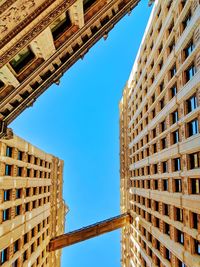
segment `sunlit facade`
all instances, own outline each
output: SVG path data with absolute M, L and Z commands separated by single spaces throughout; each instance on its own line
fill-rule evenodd
M 191 1 L 187 0 L 167 1 L 156 0 L 153 10 L 142 41 L 133 69 L 125 87 L 120 105 L 120 140 L 121 208 L 122 212 L 129 211 L 133 218 L 133 225 L 123 228 L 121 244 L 122 257 L 121 261 L 122 267 L 138 266 L 147 266 L 200 267 L 200 261 L 200 133 L 200 2 L 196 0 Z
M 92 46 L 102 37 L 106 39 L 110 30 L 114 27 L 123 16 L 128 13 L 137 5 L 140 0 L 71 0 L 67 1 L 59 0 L 6 0 L 0 1 L 0 103 L 0 138 L 6 133 L 7 126 L 25 109 L 32 106 L 35 101 L 47 88 L 54 83 L 58 85 L 62 76 L 77 60 L 82 59 Z
M 48 253 L 48 245 L 51 238 L 64 233 L 65 216 L 67 211 L 67 208 L 62 197 L 63 175 L 63 161 L 51 155 L 44 152 L 22 139 L 14 135 L 12 139 L 8 140 L 1 139 L 0 144 L 0 266 L 5 267 L 9 266 L 16 267 L 27 266 L 31 267 L 40 266 L 45 266 L 60 267 L 61 251 Z

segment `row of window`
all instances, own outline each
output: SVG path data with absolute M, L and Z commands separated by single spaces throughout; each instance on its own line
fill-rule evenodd
M 17 166 L 17 167 L 17 171 L 16 176 L 25 177 L 33 178 L 31 177 L 40 178 L 44 178 L 49 179 L 50 177 L 50 173 L 48 172 L 38 170 L 31 168 L 21 167 Z M 13 176 L 14 169 L 16 166 L 7 164 L 5 166 L 5 176 Z
M 49 168 L 50 170 L 51 166 L 51 163 L 47 161 L 41 159 L 30 154 L 27 155 L 27 153 L 19 150 L 18 151 L 17 159 L 22 161 L 37 165 L 42 167 Z M 6 157 L 10 157 L 14 158 L 15 156 L 15 152 L 13 147 L 7 146 L 6 149 Z
M 182 22 L 182 27 L 181 31 L 183 32 L 186 27 L 188 26 L 192 16 L 191 11 L 190 9 Z M 188 57 L 194 48 L 193 42 L 191 41 L 190 41 L 183 50 L 185 54 L 185 59 Z M 166 36 L 168 39 L 171 35 L 173 31 L 174 25 L 174 20 L 173 18 L 168 29 L 167 28 L 167 32 Z M 146 67 L 145 69 L 141 64 L 142 60 L 140 59 L 138 64 L 139 64 L 138 78 L 136 78 L 136 86 L 137 84 L 137 79 L 138 81 L 141 75 L 142 75 L 142 71 L 145 71 Z M 175 44 L 175 39 L 173 38 L 167 49 L 169 51 L 168 53 L 170 54 L 174 48 Z M 157 56 L 158 58 L 163 49 L 163 42 L 162 40 L 158 47 L 158 51 Z M 148 42 L 149 44 L 150 50 L 147 54 L 149 55 L 151 51 L 155 51 L 154 44 L 153 40 L 152 42 Z M 142 55 L 144 55 L 143 65 L 147 63 L 147 57 L 145 51 L 146 51 L 146 47 L 145 45 L 144 50 L 141 54 Z M 161 69 L 163 65 L 163 60 L 162 58 L 158 64 L 158 68 Z M 152 70 L 155 64 L 154 60 L 153 60 L 150 65 L 150 66 Z M 158 29 L 161 29 L 162 26 L 162 22 L 161 24 Z M 147 77 L 145 77 L 145 82 L 147 79 Z M 152 76 L 152 80 L 154 80 L 153 78 Z M 140 67 L 141 65 L 141 69 Z
M 49 216 L 48 218 L 44 220 L 36 226 L 30 231 L 22 236 L 22 239 L 20 239 L 16 240 L 13 244 L 13 252 L 14 254 L 18 251 L 22 249 L 24 245 L 25 245 L 29 242 L 31 242 L 31 239 L 35 237 L 39 232 L 49 224 Z M 46 239 L 46 238 L 49 234 L 49 227 L 48 229 L 47 227 L 46 232 L 42 233 L 38 239 L 33 243 L 30 246 L 23 254 L 23 262 L 25 262 L 28 258 L 28 252 L 29 248 L 31 251 L 31 255 L 37 248 L 37 247 L 41 245 L 42 241 Z M 8 248 L 4 248 L 0 253 L 0 264 L 1 264 L 5 263 L 8 259 Z M 12 266 L 18 266 L 18 260 L 16 260 Z M 42 258 L 44 255 L 44 250 L 42 253 Z
M 50 196 L 46 196 L 48 197 L 42 197 L 36 200 L 25 203 L 25 207 L 24 205 L 21 205 L 15 206 L 15 217 L 21 215 L 22 215 L 26 212 L 28 212 L 32 210 L 42 206 L 50 202 Z M 2 211 L 2 215 L 3 221 L 11 220 L 11 214 L 12 208 L 8 208 Z
M 13 189 L 3 190 L 3 193 L 4 197 L 3 198 L 4 202 L 13 200 L 12 198 L 15 192 L 15 196 L 14 198 L 16 199 L 28 197 L 42 194 L 50 192 L 50 186 L 41 186 L 39 187 L 33 187 L 31 190 L 31 187 L 25 188 L 26 189 L 21 188 Z M 23 191 L 24 189 L 24 193 L 23 195 Z M 32 194 L 31 192 L 32 189 Z
M 137 117 L 135 121 L 129 129 L 129 133 L 132 138 L 134 139 L 149 123 L 154 117 L 155 119 L 157 112 L 155 107 L 151 112 L 150 112 L 148 116 L 146 116 L 147 112 L 147 106 L 146 106 L 144 114 L 145 117 L 142 122 L 142 113 Z M 198 107 L 196 94 L 195 94 L 185 101 L 185 108 L 184 115 L 186 115 L 193 111 Z M 170 114 L 170 124 L 169 126 L 173 125 L 173 124 L 178 122 L 179 119 L 178 110 L 176 110 Z M 165 104 L 164 96 L 159 102 L 159 112 L 164 108 Z M 164 120 L 161 124 L 160 130 L 161 132 L 165 131 L 167 127 L 165 122 Z M 157 137 L 156 136 L 156 133 L 157 132 L 153 133 L 153 138 Z M 173 91 L 175 94 L 176 87 L 172 87 L 174 91 Z M 152 98 L 156 99 L 155 98 L 155 93 Z M 156 100 L 151 100 L 154 101 Z M 154 131 L 153 129 L 152 132 Z
M 172 179 L 172 187 L 170 190 L 169 185 L 169 179 L 167 178 L 163 178 L 165 179 L 155 179 L 149 180 L 151 179 L 139 180 L 131 180 L 131 187 L 145 189 L 158 190 L 163 191 L 167 191 L 177 193 L 181 193 L 183 189 L 182 184 L 182 180 L 179 178 L 169 178 Z M 188 181 L 188 194 L 200 194 L 200 178 L 189 178 Z

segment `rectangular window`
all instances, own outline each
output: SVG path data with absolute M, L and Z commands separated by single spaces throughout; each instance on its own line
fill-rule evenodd
M 197 229 L 198 229 L 198 214 L 196 213 L 191 212 L 193 213 L 191 213 L 192 217 L 192 228 Z
M 6 151 L 6 156 L 8 157 L 12 157 L 12 147 L 7 146 Z
M 163 182 L 163 189 L 164 191 L 168 191 L 168 179 L 164 179 Z
M 18 151 L 18 160 L 22 160 L 23 152 L 22 151 Z
M 165 227 L 164 231 L 165 229 L 165 234 L 166 234 L 170 236 L 170 225 L 167 223 L 165 223 Z M 166 214 L 167 216 L 169 215 L 167 214 Z
M 182 23 L 183 27 L 183 31 L 189 24 L 191 19 L 191 11 L 189 11 Z
M 17 74 L 20 73 L 25 66 L 31 62 L 34 58 L 35 57 L 34 54 L 30 48 L 31 47 L 26 47 L 20 51 L 10 62 L 10 64 Z
M 188 124 L 188 131 L 189 137 L 195 135 L 196 133 L 197 135 L 199 131 L 198 130 L 198 120 L 197 119 L 190 121 Z
M 7 248 L 1 251 L 1 264 L 5 263 L 7 260 L 7 256 L 8 252 L 7 254 Z
M 185 72 L 186 82 L 187 82 L 195 75 L 196 71 L 194 64 L 192 64 L 188 69 L 187 68 Z
M 16 206 L 15 210 L 15 214 L 16 216 L 20 215 L 20 205 L 19 205 L 17 206 Z
M 183 222 L 183 210 L 179 208 L 175 208 L 176 220 L 182 222 Z
M 16 189 L 16 199 L 19 199 L 21 196 L 21 189 Z
M 171 93 L 172 99 L 175 95 L 176 97 L 177 92 L 177 88 L 176 83 L 171 89 Z
M 194 241 L 195 245 L 195 250 L 196 254 L 200 255 L 200 242 L 198 240 L 194 239 L 195 243 Z
M 14 242 L 14 253 L 18 251 L 19 241 L 20 240 L 18 240 Z
M 167 146 L 167 141 L 166 137 L 161 140 L 162 148 L 163 149 L 165 149 Z
M 178 110 L 177 110 L 173 112 L 172 115 L 172 120 L 173 124 L 178 122 Z
M 192 192 L 190 193 L 195 194 L 200 194 L 200 179 L 196 178 L 198 179 L 191 179 L 191 190 Z
M 194 46 L 193 41 L 190 41 L 190 42 L 184 50 L 185 54 L 185 58 L 186 58 L 191 54 L 194 49 Z
M 160 109 L 162 110 L 163 109 L 165 105 L 164 99 L 163 97 L 160 101 Z
M 4 190 L 4 201 L 9 201 L 11 196 L 11 190 Z
M 194 154 L 190 154 L 189 157 L 190 165 L 190 169 L 200 168 L 198 167 L 200 167 L 200 163 L 199 154 L 197 153 L 192 153 Z
M 166 247 L 166 259 L 170 261 L 171 257 L 171 253 Z
M 173 144 L 175 144 L 179 142 L 179 131 L 177 130 L 172 133 L 173 137 Z
M 182 192 L 182 183 L 181 179 L 176 179 L 174 180 L 175 186 L 175 192 Z
M 175 158 L 174 161 L 174 171 L 180 171 L 181 169 L 181 162 L 180 158 Z
M 53 39 L 56 40 L 68 29 L 70 28 L 72 24 L 70 19 L 69 12 L 65 12 L 67 13 L 64 13 L 50 25 L 51 31 L 52 31 Z
M 161 121 L 161 129 L 163 133 L 165 131 L 167 127 L 166 128 L 166 123 L 165 119 L 162 123 Z
M 18 167 L 18 174 L 17 172 L 18 176 L 22 176 L 22 167 Z
M 11 165 L 7 165 L 6 163 L 5 170 L 5 175 L 7 176 L 11 176 Z
M 5 209 L 4 211 L 3 209 L 3 221 L 5 221 L 9 220 L 9 209 Z
M 189 113 L 196 109 L 197 107 L 197 100 L 196 95 L 194 95 L 188 99 L 187 102 L 187 113 Z
M 170 74 L 172 79 L 175 75 L 176 73 L 176 65 L 175 65 L 170 69 Z
M 163 173 L 166 173 L 168 170 L 167 161 L 166 161 L 162 163 L 163 171 Z
M 184 244 L 184 236 L 183 232 L 182 232 L 179 230 L 177 230 L 177 242 L 181 243 L 179 244 Z
M 157 190 L 158 190 L 158 180 L 154 180 L 154 189 Z

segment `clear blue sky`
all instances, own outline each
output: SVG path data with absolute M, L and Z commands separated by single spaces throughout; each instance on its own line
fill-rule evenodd
M 83 60 L 79 60 L 62 78 L 59 86 L 54 85 L 45 92 L 35 103 L 33 107 L 28 109 L 10 125 L 15 133 L 45 151 L 64 159 L 65 163 L 64 172 L 64 198 L 70 209 L 66 221 L 66 231 L 76 229 L 120 213 L 119 168 L 119 117 L 118 104 L 121 97 L 123 88 L 128 78 L 148 20 L 151 9 L 148 5 L 147 0 L 143 0 L 130 15 L 123 18 L 110 33 L 107 41 L 101 40 L 92 48 Z M 62 266 L 71 267 L 120 267 L 120 230 L 112 233 L 63 249 Z

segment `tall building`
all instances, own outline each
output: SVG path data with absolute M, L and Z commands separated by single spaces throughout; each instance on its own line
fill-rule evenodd
M 140 0 L 55 0 L 4 0 L 0 2 L 0 104 L 0 138 L 6 133 L 7 125 L 13 121 L 24 109 L 33 105 L 34 101 L 53 83 L 59 84 L 59 80 L 65 71 L 80 58 L 82 59 L 91 47 L 102 37 L 107 38 L 108 33 L 121 18 L 135 7 Z
M 59 267 L 60 263 L 61 251 L 52 252 L 48 252 L 48 247 L 50 239 L 60 234 L 64 233 L 65 216 L 67 208 L 62 197 L 63 175 L 63 161 L 51 155 L 44 152 L 18 137 L 14 135 L 12 139 L 8 140 L 1 139 L 0 142 L 0 266 L 10 266 L 14 267 L 29 266 L 46 266 Z
M 120 169 L 121 177 L 121 212 L 129 211 L 133 218 L 132 226 L 126 226 L 122 232 L 121 248 L 122 252 L 122 267 L 139 266 L 147 266 L 200 267 L 200 261 L 200 1 L 181 0 L 171 1 L 156 0 L 135 62 L 129 79 L 125 87 L 120 105 L 120 151 L 121 165 Z

